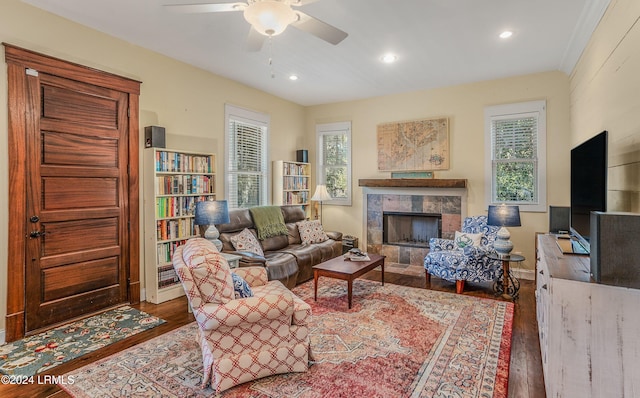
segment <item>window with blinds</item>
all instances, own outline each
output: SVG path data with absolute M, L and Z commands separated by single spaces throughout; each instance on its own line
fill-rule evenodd
M 226 176 L 225 192 L 229 208 L 244 208 L 267 204 L 268 181 L 267 176 L 268 171 L 267 146 L 269 123 L 269 116 L 228 105 L 225 108 L 225 116 L 227 129 L 226 136 L 225 177 Z
M 490 194 L 488 204 L 508 203 L 521 206 L 521 210 L 538 211 L 546 211 L 546 179 L 544 178 L 545 150 L 546 122 L 544 101 L 534 101 L 525 103 L 504 105 L 486 108 L 485 114 L 487 129 L 488 155 L 487 168 L 490 172 L 487 189 Z
M 318 184 L 325 184 L 332 200 L 324 203 L 343 205 L 351 205 L 351 122 L 339 122 L 341 123 L 320 124 L 316 126 L 316 131 L 318 147 L 318 162 L 317 166 L 318 174 Z

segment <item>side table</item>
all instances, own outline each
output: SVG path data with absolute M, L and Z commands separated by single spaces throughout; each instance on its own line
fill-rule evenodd
M 502 295 L 503 298 L 517 300 L 519 294 L 520 284 L 519 280 L 513 276 L 510 270 L 510 262 L 521 262 L 525 260 L 524 256 L 516 254 L 512 254 L 503 258 L 496 253 L 489 253 L 488 257 L 494 260 L 498 260 L 502 262 L 502 274 L 494 284 L 494 290 L 497 295 Z
M 239 266 L 239 261 L 241 258 L 241 256 L 233 254 L 221 252 L 220 254 L 226 259 L 231 269 L 240 267 Z

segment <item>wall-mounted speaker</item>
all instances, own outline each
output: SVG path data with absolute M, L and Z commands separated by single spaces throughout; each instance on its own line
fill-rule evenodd
M 562 231 L 568 233 L 570 229 L 570 207 L 554 206 L 549 206 L 549 233 L 558 233 Z
M 165 128 L 157 126 L 145 126 L 145 148 L 155 147 L 158 148 L 165 148 Z
M 638 241 L 640 234 L 640 214 L 634 213 L 591 212 L 590 233 L 590 263 L 592 280 L 598 283 L 640 289 L 640 245 Z
M 308 150 L 297 150 L 296 153 L 296 161 L 299 162 L 308 163 Z

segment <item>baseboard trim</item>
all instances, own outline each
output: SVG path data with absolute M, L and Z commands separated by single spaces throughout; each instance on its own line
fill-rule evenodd
M 1 330 L 0 331 L 0 345 L 4 345 L 6 343 L 5 339 L 6 337 L 5 330 L 3 329 Z
M 146 288 L 142 288 L 140 294 L 140 300 L 141 302 L 146 301 Z
M 534 270 L 519 268 L 511 268 L 511 271 L 515 277 L 519 279 L 530 280 L 535 280 L 535 272 Z

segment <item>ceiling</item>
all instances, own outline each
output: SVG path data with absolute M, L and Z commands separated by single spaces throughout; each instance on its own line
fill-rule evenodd
M 335 46 L 291 26 L 257 52 L 246 51 L 244 47 L 250 27 L 240 12 L 188 14 L 173 12 L 162 4 L 178 4 L 207 3 L 203 0 L 22 0 L 24 2 L 132 43 L 305 106 L 359 99 L 533 73 L 560 70 L 570 74 L 610 0 L 318 0 L 297 9 L 347 32 L 350 36 Z M 379 58 L 388 51 L 398 55 L 395 64 L 384 64 Z M 499 35 L 504 29 L 514 32 L 509 39 L 500 39 Z M 288 80 L 291 73 L 300 77 L 297 81 Z

